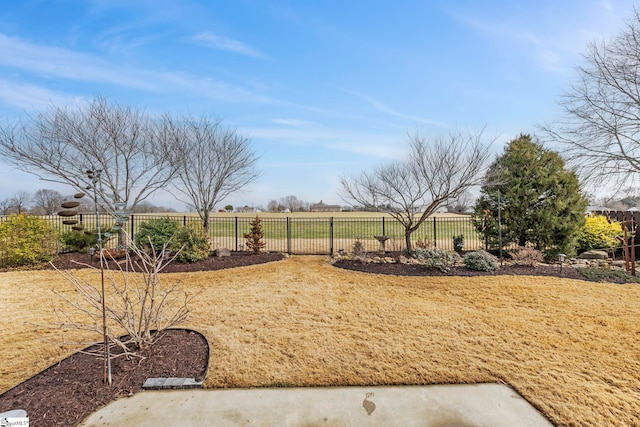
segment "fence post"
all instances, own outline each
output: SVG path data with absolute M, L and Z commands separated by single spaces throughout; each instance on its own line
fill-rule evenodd
M 291 233 L 290 218 L 288 217 L 286 217 L 286 221 L 287 243 L 287 253 L 290 254 L 292 253 L 291 248 Z
M 488 233 L 489 232 L 485 231 L 485 251 L 489 251 L 489 246 Z M 487 217 L 483 218 L 483 230 L 487 230 L 488 225 L 487 222 Z
M 239 217 L 235 216 L 235 251 L 238 252 L 238 218 Z
M 186 215 L 184 215 L 183 218 L 183 226 L 186 226 Z
M 382 220 L 382 234 L 383 236 L 386 235 L 385 228 L 385 218 L 383 215 Z
M 332 217 L 330 217 L 330 234 L 329 232 L 330 240 L 330 256 L 333 256 L 334 252 L 334 218 Z
M 135 221 L 134 215 L 132 212 L 129 219 L 130 221 L 130 233 L 131 239 L 135 241 L 134 238 L 134 219 Z
M 433 222 L 433 228 L 434 244 L 434 248 L 438 247 L 437 246 L 437 235 L 436 218 L 434 215 Z

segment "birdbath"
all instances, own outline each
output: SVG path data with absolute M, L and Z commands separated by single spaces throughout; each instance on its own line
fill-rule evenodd
M 385 235 L 375 236 L 374 234 L 374 238 L 376 238 L 379 242 L 380 244 L 379 251 L 382 255 L 383 254 L 386 252 L 385 247 L 385 243 L 390 237 Z

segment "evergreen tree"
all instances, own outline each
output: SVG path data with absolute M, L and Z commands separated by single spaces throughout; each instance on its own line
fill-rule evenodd
M 474 208 L 476 228 L 495 249 L 498 239 L 498 199 L 500 199 L 503 246 L 514 242 L 523 247 L 526 243 L 533 244 L 535 248 L 545 253 L 548 258 L 553 258 L 559 253 L 574 254 L 577 236 L 585 220 L 587 201 L 581 192 L 579 181 L 575 173 L 566 169 L 563 159 L 555 152 L 545 149 L 540 143 L 533 141 L 530 135 L 522 134 L 507 145 L 503 154 L 492 163 L 485 177 L 480 196 Z
M 254 254 L 259 254 L 266 245 L 266 243 L 263 239 L 264 235 L 260 218 L 257 215 L 254 220 L 250 224 L 250 231 L 243 236 L 246 240 L 247 249 Z

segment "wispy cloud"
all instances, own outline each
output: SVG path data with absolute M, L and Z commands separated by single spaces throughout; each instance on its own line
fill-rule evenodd
M 346 92 L 359 98 L 367 102 L 377 110 L 386 114 L 396 117 L 420 123 L 446 128 L 450 127 L 448 124 L 438 121 L 399 112 L 389 107 L 382 102 L 369 96 L 350 90 L 346 90 Z
M 293 119 L 282 119 L 276 118 L 271 120 L 273 123 L 292 127 L 307 127 L 313 125 L 314 123 L 310 121 L 305 120 Z
M 273 141 L 283 144 L 298 145 L 315 145 L 339 152 L 335 155 L 342 155 L 339 153 L 353 153 L 363 156 L 385 159 L 400 159 L 405 155 L 406 147 L 403 140 L 396 135 L 375 134 L 324 129 L 320 128 L 304 129 L 264 127 L 256 128 L 238 129 L 243 133 L 251 136 L 256 142 L 269 144 Z M 350 158 L 356 163 L 361 161 L 361 157 L 357 158 Z
M 68 105 L 74 102 L 74 98 L 67 94 L 63 94 L 42 88 L 34 85 L 17 83 L 14 81 L 0 80 L 0 103 L 17 109 L 28 110 L 44 108 L 54 104 L 63 105 Z
M 485 15 L 471 11 L 448 9 L 448 14 L 460 24 L 482 35 L 499 40 L 501 44 L 513 43 L 517 46 L 519 54 L 531 56 L 541 68 L 558 73 L 570 73 L 576 60 L 590 42 L 608 37 L 617 32 L 622 21 L 620 13 L 627 14 L 630 10 L 616 10 L 610 1 L 603 1 L 586 6 L 571 15 L 543 15 L 535 17 L 535 29 L 529 21 L 522 21 L 522 17 Z
M 265 56 L 257 50 L 239 41 L 231 39 L 208 32 L 203 32 L 192 37 L 193 40 L 207 47 L 253 57 L 260 58 L 264 58 Z
M 30 43 L 0 34 L 0 66 L 10 67 L 31 73 L 40 78 L 47 79 L 64 79 L 125 87 L 155 93 L 189 92 L 195 95 L 234 102 L 264 103 L 273 101 L 245 89 L 211 77 L 203 77 L 179 71 L 160 72 L 138 67 L 124 66 L 106 60 L 98 56 L 55 47 Z

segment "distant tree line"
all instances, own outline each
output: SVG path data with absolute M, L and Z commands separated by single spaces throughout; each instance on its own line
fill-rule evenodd
M 17 191 L 11 196 L 4 199 L 0 200 L 0 215 L 5 215 L 27 213 L 34 215 L 54 215 L 61 210 L 61 205 L 64 201 L 75 200 L 72 195 L 64 195 L 57 190 L 47 189 L 40 189 L 32 193 L 25 191 Z M 157 206 L 147 201 L 143 201 L 134 206 L 133 213 L 156 213 L 177 212 L 173 209 L 161 206 Z M 91 199 L 79 199 L 80 205 L 77 209 L 80 213 L 89 213 L 95 211 L 95 205 Z M 99 208 L 100 212 L 105 210 Z

